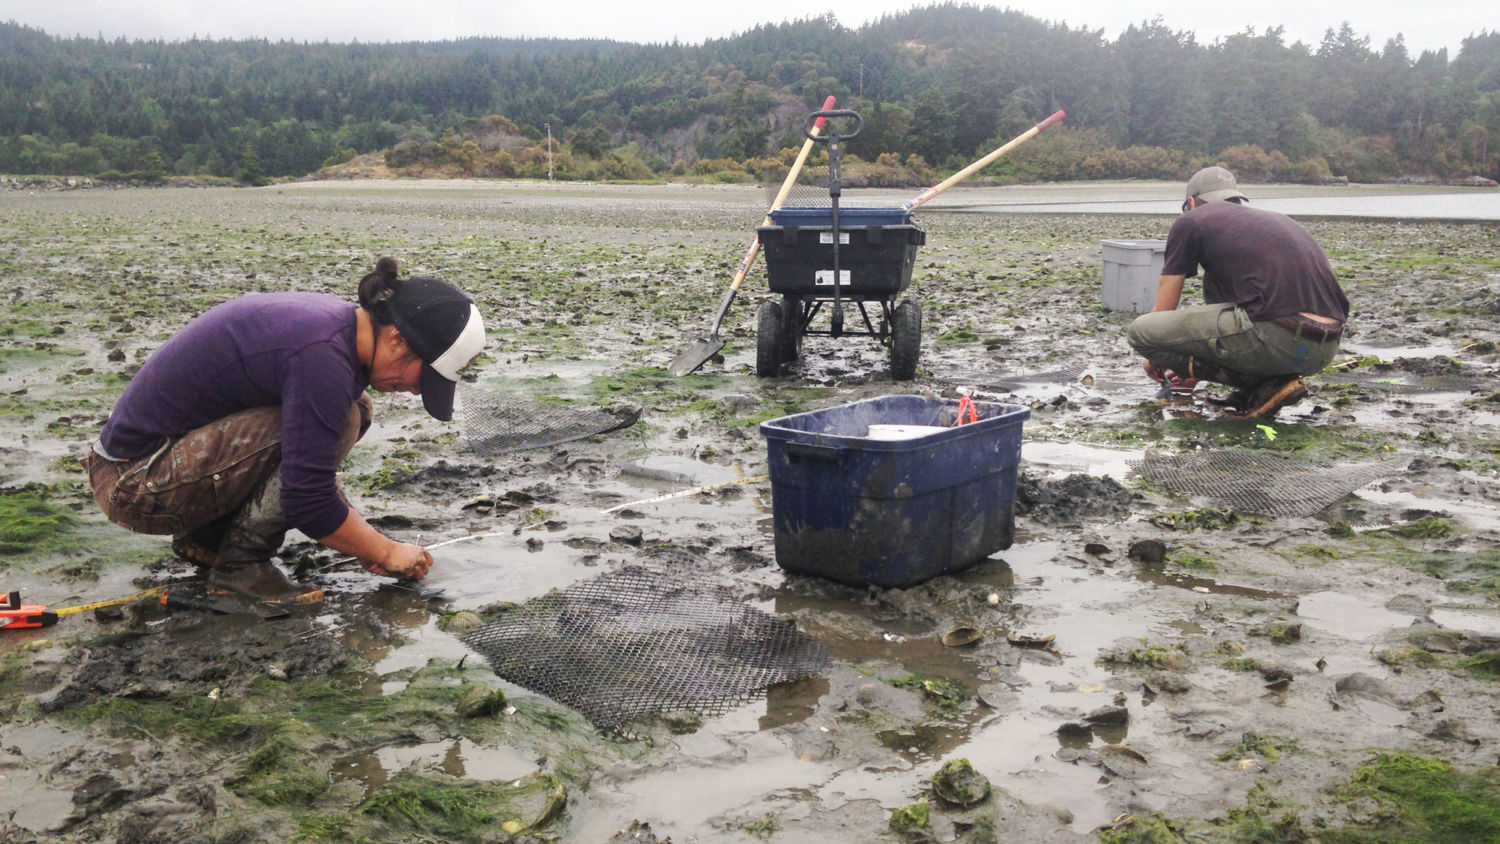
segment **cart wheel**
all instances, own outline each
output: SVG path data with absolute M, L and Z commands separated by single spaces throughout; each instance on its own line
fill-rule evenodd
M 785 327 L 785 337 L 781 350 L 782 361 L 786 363 L 792 363 L 800 359 L 804 334 L 801 323 L 802 315 L 802 307 L 800 298 L 786 293 L 783 297 L 783 316 Z
M 906 299 L 893 310 L 891 320 L 891 372 L 893 380 L 902 381 L 912 380 L 915 376 L 921 349 L 921 331 L 922 319 L 920 302 L 913 299 Z
M 758 315 L 757 335 L 756 374 L 760 377 L 776 377 L 780 372 L 786 328 L 782 302 L 772 300 L 764 302 L 761 306 Z

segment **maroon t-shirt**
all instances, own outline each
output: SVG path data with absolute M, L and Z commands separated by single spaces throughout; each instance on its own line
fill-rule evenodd
M 189 323 L 146 361 L 117 403 L 101 433 L 100 446 L 113 458 L 136 459 L 153 453 L 166 438 L 175 438 L 230 414 L 255 407 L 280 406 L 282 427 L 282 505 L 287 522 L 309 536 L 322 539 L 340 528 L 349 510 L 337 494 L 338 442 L 352 405 L 368 385 L 368 374 L 358 359 L 356 343 L 356 306 L 337 297 L 313 293 L 287 292 L 248 295 L 216 306 Z
M 1163 274 L 1193 277 L 1202 266 L 1205 302 L 1210 304 L 1233 303 L 1244 309 L 1252 321 L 1259 322 L 1305 312 L 1345 321 L 1349 310 L 1348 300 L 1338 283 L 1324 251 L 1306 230 L 1283 214 L 1220 200 L 1199 207 L 1178 217 L 1171 227 L 1165 250 Z

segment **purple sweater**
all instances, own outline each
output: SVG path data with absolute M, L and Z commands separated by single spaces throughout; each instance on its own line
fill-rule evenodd
M 337 443 L 353 403 L 368 385 L 368 375 L 356 356 L 356 306 L 331 295 L 289 292 L 250 295 L 218 305 L 196 318 L 152 355 L 137 373 L 114 408 L 100 436 L 100 445 L 112 458 L 135 459 L 151 454 L 167 438 L 174 438 L 233 413 L 250 408 L 280 405 L 282 426 L 282 503 L 287 522 L 312 538 L 324 538 L 340 528 L 349 511 L 336 492 Z

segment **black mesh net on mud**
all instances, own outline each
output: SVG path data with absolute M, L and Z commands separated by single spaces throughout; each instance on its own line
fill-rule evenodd
M 465 449 L 484 457 L 492 457 L 512 452 L 554 445 L 629 427 L 639 420 L 640 409 L 611 409 L 542 402 L 523 397 L 495 394 L 461 383 L 461 424 Z
M 716 716 L 758 698 L 768 686 L 821 672 L 829 662 L 827 650 L 788 621 L 753 608 L 722 589 L 693 584 L 682 568 L 664 570 L 632 565 L 530 601 L 465 636 L 463 642 L 485 657 L 499 676 L 579 711 L 601 730 L 621 733 L 626 724 L 653 713 L 687 710 Z
M 1126 462 L 1136 473 L 1171 492 L 1206 497 L 1237 511 L 1273 517 L 1301 517 L 1314 515 L 1340 499 L 1371 482 L 1399 471 L 1399 460 L 1387 460 L 1353 464 L 1337 464 L 1253 449 L 1214 449 L 1167 457 L 1148 452 L 1140 459 Z

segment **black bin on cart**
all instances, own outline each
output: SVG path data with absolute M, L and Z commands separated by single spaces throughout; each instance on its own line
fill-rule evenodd
M 783 298 L 764 303 L 759 314 L 757 344 L 757 374 L 768 377 L 779 374 L 781 365 L 800 357 L 802 337 L 808 334 L 838 336 L 849 334 L 874 337 L 890 347 L 892 377 L 899 381 L 913 378 L 920 353 L 921 304 L 910 298 L 895 306 L 895 299 L 909 286 L 918 247 L 926 243 L 926 232 L 915 223 L 913 213 L 901 208 L 839 208 L 839 297 L 857 307 L 864 327 L 839 330 L 840 319 L 831 329 L 813 329 L 815 317 L 834 301 L 834 237 L 832 209 L 824 207 L 782 207 L 771 212 L 772 224 L 756 229 L 765 260 L 771 292 Z M 872 319 L 873 305 L 880 307 Z

